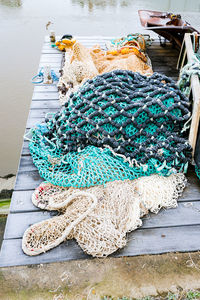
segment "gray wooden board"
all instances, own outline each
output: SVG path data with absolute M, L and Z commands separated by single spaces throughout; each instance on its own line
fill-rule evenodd
M 143 218 L 143 225 L 140 230 L 147 228 L 152 228 L 173 227 L 190 225 L 200 225 L 200 201 L 196 201 L 188 203 L 181 202 L 176 209 L 172 209 L 168 210 L 163 209 L 157 214 L 150 214 Z M 57 214 L 57 212 L 39 211 L 32 211 L 30 212 L 14 213 L 10 213 L 7 220 L 5 232 L 4 239 L 9 239 L 22 238 L 25 231 L 29 226 L 36 223 L 49 218 Z M 17 226 L 13 226 L 13 224 L 17 224 Z
M 16 190 L 13 192 L 10 210 L 11 213 L 15 213 L 33 211 L 38 211 L 38 208 L 33 205 L 31 199 L 32 195 L 34 191 L 33 189 L 29 190 Z M 190 202 L 199 201 L 200 185 L 198 185 L 198 182 L 196 176 L 188 176 L 188 185 L 185 190 L 183 194 L 179 199 L 178 202 L 189 202 L 188 206 L 190 206 Z
M 145 254 L 150 254 L 163 253 L 173 251 L 196 251 L 200 249 L 200 240 L 199 235 L 200 223 L 199 219 L 200 211 L 200 182 L 194 174 L 194 169 L 190 169 L 188 176 L 188 185 L 179 201 L 179 208 L 168 210 L 163 210 L 157 215 L 147 216 L 143 223 L 143 227 L 128 235 L 129 242 L 125 248 L 117 252 L 113 256 L 131 256 Z M 32 204 L 31 197 L 34 190 L 44 179 L 40 177 L 37 169 L 33 164 L 28 147 L 28 141 L 24 141 L 19 166 L 16 182 L 5 232 L 5 235 L 0 258 L 0 266 L 5 266 L 35 264 L 50 262 L 63 261 L 74 259 L 88 258 L 79 247 L 75 241 L 67 241 L 56 248 L 42 255 L 35 257 L 29 257 L 23 254 L 21 247 L 21 238 L 25 230 L 29 225 L 53 216 L 55 212 L 45 212 L 38 209 Z M 36 84 L 33 95 L 26 131 L 35 124 L 43 121 L 47 112 L 55 112 L 60 108 L 56 84 L 47 85 L 43 84 Z M 154 71 L 162 73 L 177 79 L 176 61 L 178 54 L 168 43 L 165 48 L 161 48 L 158 42 L 154 42 L 148 50 L 148 53 L 152 61 Z M 41 56 L 39 67 L 49 63 L 59 76 L 59 71 L 63 54 L 56 49 L 52 48 L 48 42 L 46 36 Z M 99 43 L 99 37 L 78 37 L 78 41 L 82 42 L 85 46 L 90 47 L 98 43 L 102 46 L 112 37 L 102 38 Z
M 43 118 L 44 121 L 44 119 L 46 114 L 49 113 L 50 113 L 50 114 L 55 112 L 55 109 L 53 108 L 45 108 L 43 109 L 39 108 L 41 109 L 36 109 L 30 110 L 29 115 L 30 120 L 32 118 Z
M 32 170 L 34 171 L 28 171 L 18 172 L 17 176 L 14 190 L 30 190 L 34 189 L 43 181 L 44 181 L 39 175 L 37 170 Z
M 179 252 L 198 251 L 200 248 L 200 240 L 198 239 L 200 230 L 200 225 L 191 226 L 171 227 L 148 229 L 139 229 L 127 235 L 128 242 L 127 246 L 113 254 L 112 257 L 134 256 L 148 254 L 158 254 L 170 252 Z M 27 265 L 47 263 L 81 259 L 88 259 L 92 258 L 84 253 L 74 240 L 70 240 L 63 243 L 57 247 L 45 253 L 38 256 L 31 257 L 24 254 L 21 248 L 22 240 L 20 239 L 8 239 L 3 242 L 0 258 L 0 267 L 22 265 Z
M 34 90 L 36 92 L 58 92 L 58 89 L 56 85 L 35 85 Z
M 32 100 L 38 101 L 39 100 L 58 100 L 58 92 L 36 92 L 34 91 L 33 95 Z
M 31 191 L 14 191 L 12 197 L 12 199 L 10 207 L 10 213 L 28 212 L 33 211 L 40 211 L 40 209 L 33 205 L 31 199 L 33 192 L 33 190 L 29 190 Z
M 39 175 L 35 166 L 32 161 L 32 157 L 29 155 L 23 155 L 23 148 L 22 150 L 22 155 L 20 160 L 19 169 L 16 180 L 15 189 L 16 190 L 32 190 L 38 186 L 42 181 L 42 179 Z M 184 192 L 182 197 L 184 200 L 191 201 L 195 200 L 200 199 L 200 182 L 194 172 L 194 169 L 190 169 L 190 170 L 187 175 L 188 183 L 187 187 Z
M 51 115 L 57 111 L 57 109 L 51 108 L 44 109 L 46 108 L 43 109 L 36 109 L 30 110 L 26 126 L 26 128 L 31 128 L 38 124 L 43 123 L 44 123 L 46 114 L 49 117 L 53 116 Z
M 39 64 L 39 68 L 43 67 L 48 64 L 49 65 L 50 65 L 53 70 L 58 73 L 60 69 L 60 61 L 56 62 L 47 62 L 49 63 L 45 62 L 40 62 Z
M 49 100 L 47 101 L 43 100 L 40 100 L 36 101 L 32 101 L 30 108 L 33 109 L 39 109 L 48 108 L 57 110 L 62 106 L 60 105 L 58 100 Z

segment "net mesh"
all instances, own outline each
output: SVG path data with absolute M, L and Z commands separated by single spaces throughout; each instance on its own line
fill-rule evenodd
M 46 118 L 44 123 L 32 129 L 32 139 L 29 146 L 33 161 L 43 178 L 53 184 L 65 187 L 88 187 L 116 180 L 134 179 L 144 175 L 148 176 L 154 173 L 162 175 L 169 175 L 176 172 L 186 172 L 191 155 L 191 148 L 187 141 L 181 136 L 181 129 L 190 116 L 188 108 L 189 104 L 188 100 L 180 91 L 172 80 L 165 76 L 155 73 L 150 78 L 130 71 L 116 70 L 87 81 L 76 93 L 72 94 L 62 110 L 58 112 L 51 118 Z
M 195 165 L 195 171 L 199 179 L 200 179 L 200 167 L 199 169 L 197 165 Z
M 87 188 L 76 189 L 72 188 L 62 188 L 51 184 L 47 182 L 42 183 L 35 191 L 32 198 L 33 202 L 36 206 L 50 210 L 59 210 L 61 215 L 52 218 L 33 225 L 28 228 L 24 234 L 22 242 L 22 247 L 24 252 L 29 255 L 37 255 L 55 247 L 65 240 L 74 238 L 85 252 L 95 257 L 102 257 L 107 256 L 126 245 L 126 234 L 142 225 L 141 217 L 145 215 L 150 211 L 156 214 L 162 208 L 173 208 L 177 206 L 177 199 L 181 195 L 186 184 L 186 180 L 183 174 L 173 174 L 168 177 L 153 175 L 149 177 L 144 177 L 131 181 L 116 181 L 107 183 L 105 186 L 98 186 Z
M 81 44 L 77 42 L 65 55 L 65 61 L 64 66 L 62 70 L 62 75 L 59 80 L 58 86 L 60 102 L 63 105 L 67 100 L 71 92 L 75 92 L 79 87 L 82 84 L 88 79 L 91 79 L 99 74 L 112 71 L 118 69 L 126 70 L 130 70 L 135 72 L 139 72 L 145 75 L 153 73 L 151 66 L 149 64 L 149 58 L 147 64 L 138 56 L 134 53 L 128 53 L 123 55 L 119 53 L 118 55 L 109 54 L 105 51 L 101 49 L 98 45 L 90 49 L 88 49 Z

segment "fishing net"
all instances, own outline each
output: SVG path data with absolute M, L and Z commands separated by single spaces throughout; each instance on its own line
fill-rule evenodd
M 58 112 L 51 118 L 46 118 L 44 124 L 32 129 L 32 138 L 29 146 L 33 161 L 42 177 L 53 184 L 65 187 L 88 187 L 116 180 L 132 179 L 157 173 L 161 175 L 169 175 L 175 172 L 186 172 L 191 155 L 191 148 L 187 141 L 181 136 L 181 129 L 190 116 L 188 108 L 189 102 L 176 86 L 172 80 L 165 76 L 155 73 L 149 77 L 128 71 L 119 70 L 104 74 L 86 82 L 78 91 L 70 96 L 69 101 L 62 110 Z
M 128 34 L 127 36 L 115 39 L 113 39 L 106 43 L 107 48 L 110 49 L 119 49 L 125 46 L 134 46 L 138 47 L 141 51 L 145 51 L 147 47 L 151 45 L 152 44 L 152 40 L 150 37 L 150 35 L 146 34 L 135 33 L 133 34 Z
M 145 75 L 150 74 L 150 76 L 153 72 L 151 68 L 147 63 L 148 59 L 144 56 L 140 57 L 141 55 L 140 51 L 138 50 L 130 53 L 124 49 L 124 53 L 119 52 L 115 53 L 114 51 L 108 51 L 106 52 L 101 49 L 97 47 L 91 50 L 90 49 L 91 56 L 97 69 L 100 74 L 103 73 L 118 69 L 125 70 L 129 70 L 134 72 L 138 72 L 141 74 Z
M 110 182 L 105 185 L 79 189 L 58 187 L 46 182 L 42 183 L 35 191 L 32 198 L 33 202 L 36 206 L 50 210 L 58 210 L 63 214 L 33 225 L 26 230 L 23 237 L 22 246 L 24 252 L 29 255 L 36 255 L 55 247 L 65 240 L 75 238 L 82 249 L 87 253 L 95 257 L 101 257 L 106 256 L 125 246 L 126 244 L 126 234 L 142 225 L 141 217 L 150 212 L 157 213 L 162 207 L 167 208 L 173 208 L 177 206 L 177 199 L 181 195 L 186 184 L 186 180 L 183 174 L 174 174 L 168 177 L 153 175 L 132 181 L 118 181 Z
M 126 70 L 130 70 L 134 72 L 139 72 L 144 75 L 151 74 L 153 73 L 150 62 L 148 57 L 148 63 L 146 63 L 147 59 L 139 50 L 133 53 L 133 52 L 125 54 L 118 53 L 116 54 L 109 53 L 103 50 L 99 46 L 95 46 L 91 49 L 88 49 L 81 44 L 77 42 L 65 55 L 65 62 L 60 79 L 58 85 L 59 94 L 60 102 L 63 105 L 67 100 L 71 92 L 75 92 L 79 87 L 82 84 L 88 79 L 95 77 L 96 75 L 112 71 L 118 69 Z M 143 55 L 142 58 L 139 56 Z M 144 63 L 144 58 L 146 59 Z
M 200 169 L 196 164 L 195 169 L 195 171 L 199 179 L 200 179 Z

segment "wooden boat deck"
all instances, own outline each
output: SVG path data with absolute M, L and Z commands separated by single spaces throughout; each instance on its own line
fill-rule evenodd
M 142 227 L 128 235 L 128 242 L 125 248 L 113 254 L 114 257 L 143 255 L 146 254 L 158 254 L 170 252 L 183 252 L 196 251 L 200 250 L 200 182 L 195 175 L 192 167 L 187 175 L 188 179 L 188 186 L 185 190 L 183 196 L 179 200 L 179 204 L 178 208 L 169 210 L 163 210 L 157 215 L 152 214 L 144 218 Z M 74 240 L 67 241 L 56 248 L 48 252 L 38 256 L 30 257 L 24 254 L 21 248 L 22 236 L 27 227 L 32 224 L 48 218 L 56 213 L 43 211 L 35 207 L 31 201 L 31 196 L 34 190 L 43 180 L 39 175 L 37 170 L 32 161 L 28 147 L 28 142 L 24 141 L 22 149 L 17 177 L 11 203 L 10 213 L 8 217 L 0 257 L 0 266 L 3 267 L 21 265 L 37 264 L 89 258 L 81 249 Z M 26 127 L 26 131 L 36 124 L 42 122 L 47 112 L 55 112 L 60 108 L 56 84 L 48 85 L 39 84 L 35 86 L 31 105 Z M 176 80 L 178 73 L 176 69 L 176 65 L 178 56 L 178 51 L 167 44 L 165 48 L 160 47 L 159 41 L 154 41 L 148 52 L 151 59 L 154 71 L 159 72 L 171 77 Z M 51 65 L 58 75 L 61 65 L 62 55 L 58 50 L 51 48 L 46 37 L 42 50 L 40 63 L 40 67 L 47 63 Z M 111 38 L 99 37 L 81 37 L 77 39 L 88 47 L 98 43 L 105 48 L 105 42 Z

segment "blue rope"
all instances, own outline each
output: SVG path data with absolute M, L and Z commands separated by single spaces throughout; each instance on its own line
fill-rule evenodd
M 37 75 L 34 76 L 31 81 L 34 84 L 38 84 L 43 82 L 44 78 L 44 74 L 43 67 L 42 67 Z M 51 77 L 53 81 L 58 81 L 59 79 L 54 70 L 51 70 Z

